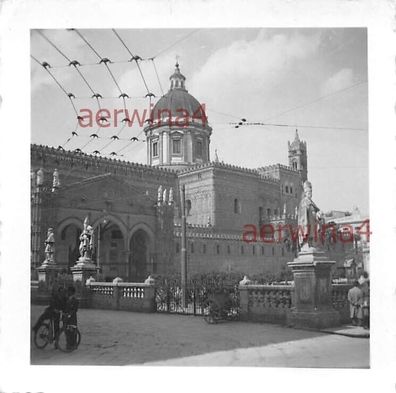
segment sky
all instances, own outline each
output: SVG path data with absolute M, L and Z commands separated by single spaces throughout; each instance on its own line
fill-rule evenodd
M 307 142 L 308 160 L 308 177 L 313 185 L 313 200 L 323 210 L 351 210 L 357 206 L 363 214 L 369 214 L 368 193 L 368 96 L 367 71 L 367 30 L 362 28 L 234 29 L 121 29 L 117 32 L 132 54 L 144 58 L 139 63 L 143 78 L 135 62 L 128 62 L 131 55 L 112 30 L 40 30 L 69 60 L 77 60 L 83 66 L 77 67 L 90 86 L 58 51 L 36 30 L 31 30 L 31 54 L 40 62 L 47 61 L 51 66 L 50 71 L 66 92 L 74 94 L 73 102 L 76 110 L 89 109 L 95 115 L 99 108 L 89 88 L 103 96 L 99 101 L 101 108 L 122 110 L 124 105 L 119 92 L 128 94 L 125 107 L 131 112 L 137 110 L 141 117 L 149 107 L 148 91 L 154 94 L 153 105 L 169 87 L 169 79 L 177 59 L 186 78 L 186 89 L 205 106 L 209 122 L 213 129 L 211 140 L 211 159 L 216 148 L 220 161 L 249 168 L 255 168 L 276 163 L 288 164 L 287 141 L 293 141 L 296 127 L 301 138 Z M 90 154 L 96 150 L 108 157 L 111 152 L 116 152 L 118 159 L 146 163 L 146 148 L 142 128 L 136 121 L 131 127 L 122 123 L 115 127 L 113 114 L 110 128 L 88 127 L 77 127 L 76 115 L 70 100 L 46 70 L 32 59 L 31 68 L 32 142 L 56 147 L 60 145 L 67 150 L 79 149 Z M 267 125 L 235 127 L 231 123 L 237 122 L 242 118 Z M 107 63 L 111 74 L 103 63 L 98 65 L 99 58 L 109 58 L 113 63 Z M 85 38 L 97 54 L 83 41 L 78 32 Z M 132 136 L 137 136 L 140 141 L 130 142 Z M 91 138 L 91 134 L 97 134 L 100 138 Z M 120 140 L 110 139 L 116 134 Z M 74 130 L 78 135 L 72 136 Z

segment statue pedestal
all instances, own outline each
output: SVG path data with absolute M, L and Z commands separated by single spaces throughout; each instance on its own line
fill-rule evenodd
M 84 284 L 88 278 L 92 276 L 95 277 L 96 274 L 98 269 L 96 265 L 94 264 L 90 258 L 84 257 L 80 257 L 75 266 L 71 267 L 70 270 L 72 271 L 73 279 L 74 282 L 79 281 Z
M 38 274 L 38 281 L 44 282 L 48 285 L 51 285 L 55 279 L 57 275 L 61 269 L 54 263 L 50 261 L 46 260 L 45 260 L 40 267 L 39 266 L 36 270 Z
M 335 262 L 328 259 L 324 252 L 316 249 L 307 247 L 301 251 L 296 259 L 288 264 L 293 273 L 295 290 L 295 309 L 290 312 L 287 319 L 288 325 L 299 328 L 309 328 L 320 329 L 340 325 L 340 317 L 338 311 L 334 310 L 332 306 L 332 292 L 331 269 Z

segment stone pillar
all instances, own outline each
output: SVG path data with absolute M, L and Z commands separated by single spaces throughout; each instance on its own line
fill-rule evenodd
M 47 287 L 49 287 L 52 285 L 61 269 L 57 266 L 53 264 L 51 265 L 45 265 L 44 262 L 41 266 L 36 269 L 38 274 L 38 281 L 45 282 Z
M 299 253 L 298 257 L 288 264 L 293 273 L 295 290 L 294 307 L 287 316 L 287 322 L 289 326 L 300 328 L 308 328 L 321 329 L 340 325 L 340 317 L 338 311 L 334 310 L 332 304 L 332 291 L 331 270 L 335 262 L 329 260 L 325 253 L 314 248 L 310 248 Z
M 75 266 L 71 267 L 70 269 L 72 273 L 74 282 L 79 281 L 83 283 L 85 283 L 87 279 L 91 277 L 95 277 L 97 273 L 97 267 L 92 261 L 90 258 L 86 258 L 80 257 Z

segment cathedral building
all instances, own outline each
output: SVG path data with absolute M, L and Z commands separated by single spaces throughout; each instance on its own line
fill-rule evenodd
M 47 229 L 52 226 L 55 236 L 55 262 L 66 271 L 75 264 L 79 256 L 79 239 L 86 216 L 94 231 L 94 260 L 105 278 L 110 279 L 118 276 L 128 281 L 142 281 L 149 274 L 166 274 L 180 271 L 181 247 L 181 214 L 180 187 L 185 186 L 185 205 L 187 225 L 187 265 L 189 274 L 218 271 L 239 272 L 250 275 L 281 272 L 295 256 L 295 248 L 287 237 L 278 242 L 270 229 L 280 224 L 296 224 L 298 207 L 302 191 L 302 184 L 308 177 L 307 144 L 300 139 L 297 131 L 285 154 L 289 165 L 277 164 L 251 169 L 220 162 L 217 157 L 212 160 L 210 154 L 210 139 L 213 131 L 209 124 L 203 106 L 186 90 L 186 80 L 177 63 L 175 70 L 170 77 L 170 89 L 153 107 L 149 121 L 144 129 L 147 147 L 147 165 L 95 156 L 73 151 L 66 151 L 39 145 L 31 145 L 32 237 L 32 272 L 44 261 L 44 242 Z M 243 235 L 246 224 L 256 227 L 258 235 L 254 241 L 246 241 Z

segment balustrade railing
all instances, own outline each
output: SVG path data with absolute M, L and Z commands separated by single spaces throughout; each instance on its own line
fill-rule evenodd
M 285 323 L 286 321 L 287 312 L 291 309 L 293 302 L 294 286 L 290 285 L 239 285 L 241 318 L 245 320 L 253 320 L 265 322 L 281 323 Z
M 126 310 L 147 312 L 151 312 L 155 311 L 155 304 L 154 300 L 155 296 L 155 290 L 154 285 L 145 283 L 128 283 L 118 282 L 112 283 L 90 282 L 86 284 L 91 293 L 90 304 L 92 308 L 100 308 L 122 310 Z

